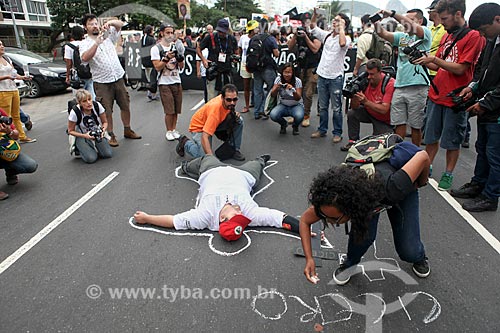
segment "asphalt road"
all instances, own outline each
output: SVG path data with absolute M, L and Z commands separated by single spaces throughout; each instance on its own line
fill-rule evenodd
M 23 101 L 22 108 L 31 114 L 35 124 L 29 136 L 39 139 L 37 143 L 22 146 L 23 150 L 38 161 L 39 169 L 33 175 L 21 175 L 17 186 L 0 185 L 0 189 L 9 193 L 10 199 L 0 202 L 0 332 L 38 331 L 83 331 L 262 332 L 266 331 L 311 332 L 416 332 L 498 332 L 500 297 L 498 279 L 500 268 L 498 240 L 500 236 L 499 212 L 492 212 L 467 215 L 453 208 L 454 201 L 442 196 L 430 185 L 421 190 L 421 232 L 432 271 L 428 279 L 418 279 L 411 273 L 411 265 L 397 259 L 387 218 L 383 214 L 375 247 L 369 250 L 363 261 L 364 270 L 343 287 L 328 283 L 338 262 L 324 260 L 318 270 L 321 281 L 316 285 L 309 284 L 303 276 L 304 259 L 291 253 L 301 242 L 288 233 L 270 229 L 249 231 L 238 242 L 228 243 L 208 232 L 191 233 L 159 232 L 134 228 L 127 220 L 137 208 L 152 213 L 176 213 L 193 207 L 197 191 L 196 183 L 176 177 L 174 172 L 181 160 L 175 153 L 175 143 L 166 142 L 162 110 L 159 102 L 147 102 L 143 92 L 131 91 L 133 129 L 143 136 L 142 140 L 124 140 L 120 126 L 115 130 L 120 139 L 113 158 L 88 165 L 70 156 L 65 132 L 67 117 L 65 110 L 70 93 Z M 275 183 L 255 198 L 260 204 L 298 215 L 307 207 L 307 189 L 316 173 L 342 161 L 344 155 L 329 137 L 315 140 L 309 138 L 320 120 L 314 113 L 311 127 L 300 130 L 300 136 L 280 135 L 278 125 L 270 121 L 254 120 L 251 114 L 246 114 L 242 151 L 248 159 L 269 152 L 278 163 L 266 170 Z M 455 174 L 455 188 L 470 180 L 475 162 L 475 152 L 473 148 L 463 150 Z M 199 91 L 185 91 L 178 129 L 186 133 L 193 107 L 203 99 Z M 335 251 L 345 252 L 347 240 L 343 228 L 325 231 Z M 444 152 L 440 151 L 434 164 L 435 176 L 443 172 Z M 363 126 L 363 133 L 368 135 L 369 127 Z M 115 124 L 121 123 L 116 111 Z

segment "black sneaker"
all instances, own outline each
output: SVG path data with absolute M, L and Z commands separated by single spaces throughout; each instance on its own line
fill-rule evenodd
M 416 275 L 421 278 L 425 278 L 429 276 L 430 272 L 430 268 L 428 263 L 427 258 L 426 258 L 421 261 L 413 264 L 413 271 L 415 274 Z
M 453 189 L 449 192 L 453 197 L 460 198 L 468 199 L 478 197 L 476 196 L 480 195 L 484 188 L 484 187 L 485 186 L 475 182 L 471 182 L 463 185 L 458 189 Z
M 181 135 L 178 139 L 179 142 L 178 143 L 176 147 L 176 152 L 179 156 L 184 157 L 185 155 L 184 147 L 186 143 L 189 139 L 184 135 Z
M 278 133 L 282 134 L 286 134 L 286 130 L 287 126 L 285 125 L 281 125 L 280 130 L 280 132 Z
M 495 211 L 497 210 L 498 206 L 498 201 L 496 200 L 492 200 L 481 194 L 477 197 L 470 200 L 465 201 L 462 205 L 463 209 L 472 212 Z
M 264 165 L 265 164 L 270 160 L 271 156 L 272 155 L 266 154 L 261 155 L 259 158 L 260 158 L 264 161 Z
M 298 126 L 292 126 L 293 131 L 292 134 L 295 135 L 299 135 L 299 130 Z
M 245 159 L 245 157 L 240 151 L 236 150 L 236 151 L 232 157 L 232 159 L 239 161 L 244 161 Z

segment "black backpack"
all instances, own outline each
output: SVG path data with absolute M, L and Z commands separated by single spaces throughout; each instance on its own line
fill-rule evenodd
M 390 65 L 392 60 L 393 51 L 392 44 L 378 35 L 376 32 L 364 32 L 372 35 L 372 38 L 370 46 L 366 53 L 366 57 L 369 59 L 375 58 L 381 60 L 384 65 Z
M 77 116 L 77 120 L 76 124 L 77 126 L 81 123 L 82 119 L 82 113 L 80 109 L 79 110 L 77 100 L 73 99 L 68 101 L 68 115 L 70 114 L 71 110 L 75 111 L 75 112 Z M 94 120 L 96 124 L 99 124 L 99 114 L 98 116 L 99 105 L 96 101 L 92 101 L 93 105 L 92 115 L 91 115 Z
M 247 51 L 246 64 L 246 70 L 250 73 L 261 70 L 265 67 L 266 63 L 266 57 L 264 47 L 264 41 L 271 35 L 267 34 L 260 34 L 251 38 Z
M 73 67 L 75 68 L 80 79 L 88 79 L 92 78 L 92 76 L 89 65 L 87 64 L 83 64 L 81 60 L 79 49 L 79 47 L 74 45 L 71 43 L 67 43 L 68 46 L 73 49 L 73 59 L 72 57 Z

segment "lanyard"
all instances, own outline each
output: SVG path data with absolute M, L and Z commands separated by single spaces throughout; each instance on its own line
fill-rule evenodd
M 219 44 L 220 50 L 222 53 L 226 54 L 228 47 L 228 42 L 229 36 L 226 36 L 226 45 L 224 50 L 223 51 L 222 46 L 218 33 L 217 35 L 217 39 Z

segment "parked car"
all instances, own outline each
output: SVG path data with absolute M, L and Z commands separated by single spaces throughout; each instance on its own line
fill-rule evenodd
M 16 80 L 18 79 L 14 80 L 18 89 L 19 93 L 21 99 L 27 96 L 29 91 L 29 88 L 23 80 Z
M 23 49 L 12 47 L 5 47 L 5 53 L 12 61 L 15 68 L 20 75 L 24 75 L 23 65 L 28 65 L 29 73 L 34 79 L 25 81 L 25 82 L 28 87 L 28 92 L 27 97 L 37 97 L 48 93 L 66 90 L 70 86 L 65 82 L 66 74 L 66 69 L 64 66 L 52 63 L 49 59 L 29 51 Z

